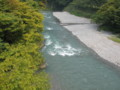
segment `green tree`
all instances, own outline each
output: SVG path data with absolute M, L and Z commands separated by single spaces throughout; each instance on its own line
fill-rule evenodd
M 24 2 L 21 2 L 17 0 L 0 0 L 0 90 L 47 90 L 49 89 L 48 78 L 45 72 L 41 71 L 40 73 L 37 73 L 37 71 L 41 65 L 45 62 L 43 57 L 41 53 L 38 51 L 42 48 L 43 44 L 43 37 L 41 33 L 43 30 L 43 26 L 42 22 L 43 18 L 43 15 L 38 12 L 31 6 Z
M 120 1 L 118 0 L 110 0 L 105 4 L 104 4 L 96 14 L 94 18 L 95 21 L 100 24 L 104 26 L 108 26 L 114 28 L 114 30 L 117 29 L 117 31 L 120 27 Z M 119 30 L 118 32 L 120 32 Z

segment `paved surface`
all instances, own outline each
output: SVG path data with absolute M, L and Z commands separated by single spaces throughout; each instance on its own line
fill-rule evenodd
M 90 19 L 87 19 L 85 18 L 72 15 L 67 12 L 55 12 L 53 13 L 54 15 L 55 16 L 59 19 L 62 24 L 73 23 L 82 23 L 80 24 L 85 23 L 86 23 L 86 24 L 91 22 Z M 73 17 L 74 17 L 74 18 L 73 19 Z
M 77 36 L 80 41 L 81 41 L 96 52 L 96 53 L 107 61 L 111 63 L 120 67 L 120 44 L 108 39 L 108 36 L 110 36 L 110 34 L 102 32 L 97 31 L 98 26 L 96 24 L 92 24 L 90 20 L 91 19 L 87 19 L 85 18 L 79 17 L 72 15 L 67 12 L 54 12 L 53 15 L 60 20 L 61 24 L 66 26 L 63 26 L 68 29 L 70 31 L 76 36 Z M 78 24 L 79 22 L 79 26 Z

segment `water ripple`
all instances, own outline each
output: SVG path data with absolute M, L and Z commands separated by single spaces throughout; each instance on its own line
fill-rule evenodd
M 80 55 L 81 51 L 81 49 L 76 48 L 78 49 L 72 47 L 72 46 L 68 44 L 69 45 L 65 45 L 63 46 L 57 43 L 54 45 L 53 46 L 49 51 L 48 49 L 48 54 L 50 54 L 52 56 L 58 55 L 63 56 L 69 56 Z

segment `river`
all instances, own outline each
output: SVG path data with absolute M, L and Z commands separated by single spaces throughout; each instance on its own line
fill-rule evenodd
M 48 66 L 46 69 L 46 71 L 49 75 L 50 76 L 51 90 L 120 90 L 120 72 L 108 65 L 103 62 L 102 58 L 101 58 L 93 51 L 77 39 L 76 36 L 72 35 L 72 33 L 67 30 L 59 24 L 58 20 L 52 15 L 52 12 L 43 12 L 43 13 L 45 16 L 44 25 L 45 25 L 43 34 L 44 34 L 45 41 L 45 45 L 42 51 L 47 62 Z

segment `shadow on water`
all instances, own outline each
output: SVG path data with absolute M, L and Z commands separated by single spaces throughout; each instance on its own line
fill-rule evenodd
M 45 45 L 42 51 L 44 54 L 44 56 L 48 65 L 47 69 L 45 70 L 49 73 L 52 88 L 50 89 L 55 90 L 120 90 L 120 72 L 113 68 L 109 65 L 102 61 L 104 61 L 104 60 L 100 58 L 97 54 L 77 39 L 76 36 L 72 35 L 72 33 L 67 30 L 60 25 L 59 24 L 58 20 L 54 17 L 53 18 L 52 12 L 43 12 L 44 16 L 45 14 L 45 21 L 44 19 L 45 28 L 44 26 L 45 31 L 43 32 L 45 40 Z

